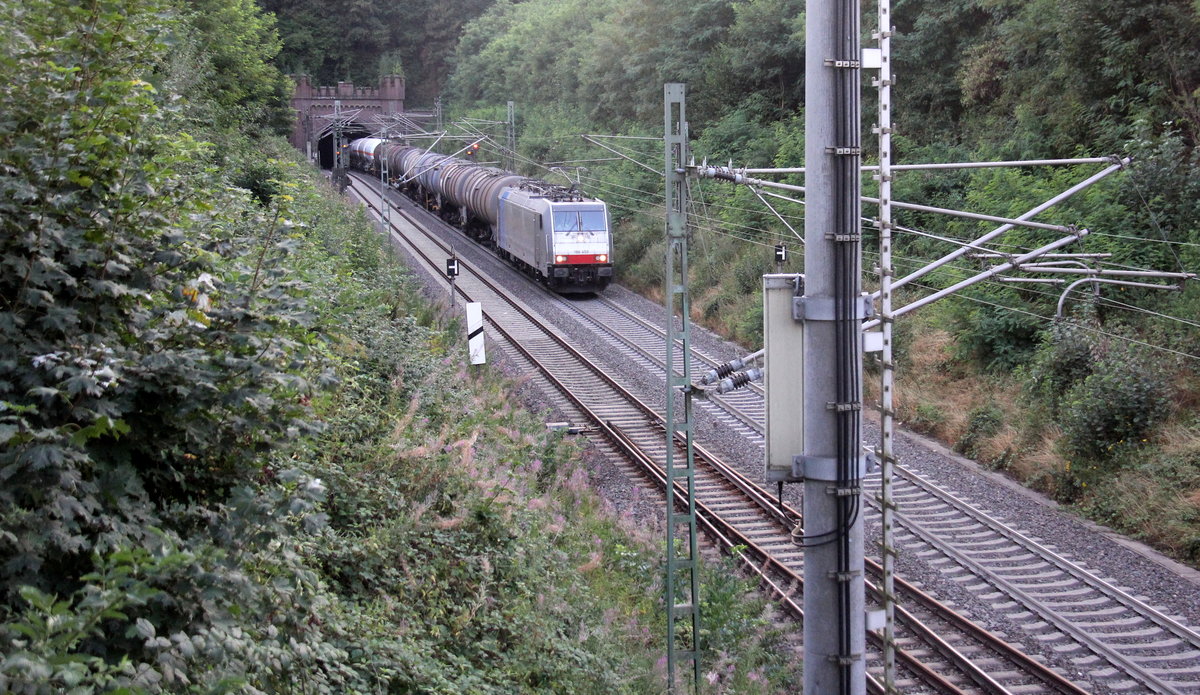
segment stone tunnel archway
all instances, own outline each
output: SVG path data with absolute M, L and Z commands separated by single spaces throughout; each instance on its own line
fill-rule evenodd
M 335 86 L 314 86 L 307 75 L 293 75 L 295 90 L 291 103 L 296 117 L 290 139 L 292 145 L 320 163 L 323 168 L 331 168 L 333 151 L 332 138 L 321 134 L 337 110 L 351 117 L 350 127 L 346 133 L 357 133 L 356 138 L 367 135 L 378 129 L 378 116 L 404 113 L 405 82 L 403 77 L 396 75 L 382 76 L 378 88 L 358 87 L 349 82 L 340 82 Z
M 321 169 L 332 169 L 334 162 L 334 139 L 332 134 L 328 134 L 319 138 L 315 153 L 315 160 Z M 370 131 L 365 127 L 352 125 L 343 131 L 346 144 L 353 140 L 370 135 Z

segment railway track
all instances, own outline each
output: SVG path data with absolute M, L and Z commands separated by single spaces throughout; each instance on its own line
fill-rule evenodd
M 546 320 L 514 300 L 482 276 L 473 275 L 469 264 L 463 264 L 466 272 L 457 280 L 460 295 L 484 302 L 492 331 L 501 339 L 509 358 L 538 372 L 562 402 L 561 407 L 582 422 L 591 422 L 603 449 L 619 452 L 645 475 L 662 483 L 662 461 L 665 457 L 665 434 L 658 414 L 609 378 L 606 370 L 568 344 Z M 902 692 L 975 693 L 1086 692 L 1058 674 L 969 623 L 914 587 L 904 586 L 900 603 L 913 611 L 898 611 Z M 742 547 L 739 558 L 779 599 L 787 610 L 799 616 L 798 594 L 802 584 L 802 554 L 789 540 L 799 514 L 793 509 L 776 504 L 764 491 L 710 453 L 698 448 L 696 485 L 700 523 L 715 541 L 727 548 Z M 643 360 L 654 362 L 654 327 L 640 319 L 614 323 L 615 315 L 592 322 L 622 328 L 607 335 Z M 420 227 L 402 213 L 397 233 L 415 256 L 424 258 L 437 277 L 441 259 L 448 253 L 445 242 L 432 235 L 418 233 Z M 753 432 L 761 411 L 761 395 L 759 409 L 740 403 L 721 405 L 740 426 Z M 352 186 L 368 206 L 378 193 L 357 179 Z M 878 644 L 873 645 L 872 675 L 879 670 Z M 594 303 L 619 314 L 619 307 L 603 300 Z M 662 333 L 657 334 L 657 354 L 662 355 Z M 624 334 L 641 336 L 635 340 L 622 338 Z M 882 692 L 873 677 L 872 690 Z
M 896 519 L 903 546 L 919 553 L 995 611 L 1027 627 L 1028 637 L 1066 657 L 1095 684 L 1117 692 L 1136 691 L 1189 695 L 1200 693 L 1200 632 L 1157 609 L 1029 535 L 1017 531 L 914 471 L 899 465 L 895 493 L 900 509 Z M 573 305 L 570 310 L 580 314 L 613 340 L 629 342 L 631 348 L 662 370 L 664 330 L 606 298 L 597 298 L 596 307 Z M 760 442 L 762 434 L 762 391 L 755 386 L 709 400 L 708 408 L 742 411 L 730 415 L 743 425 L 748 422 Z M 693 355 L 712 368 L 721 362 L 695 350 Z M 877 473 L 866 479 L 868 491 L 878 492 L 880 479 Z M 868 497 L 876 513 L 880 508 L 874 495 Z

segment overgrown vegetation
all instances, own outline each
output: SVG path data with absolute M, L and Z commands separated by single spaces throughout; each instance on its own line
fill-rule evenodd
M 374 86 L 381 75 L 398 74 L 406 76 L 407 104 L 431 107 L 444 88 L 452 66 L 454 49 L 464 28 L 476 23 L 480 14 L 491 4 L 490 0 L 458 0 L 448 3 L 437 0 L 408 0 L 402 3 L 366 2 L 355 0 L 259 0 L 258 4 L 276 17 L 280 35 L 287 48 L 280 61 L 284 71 L 294 74 L 310 74 L 314 84 L 330 85 L 342 81 L 351 81 L 363 86 Z
M 562 693 L 629 693 L 661 691 L 662 591 L 656 538 L 605 511 L 591 491 L 576 448 L 512 405 L 507 382 L 465 366 L 457 331 L 424 303 L 365 218 L 348 208 L 276 138 L 281 77 L 271 63 L 276 45 L 270 21 L 243 0 L 175 4 L 168 0 L 33 0 L 2 5 L 0 121 L 0 301 L 0 691 L 18 693 Z M 708 566 L 704 649 L 713 692 L 778 692 L 795 679 L 763 603 L 725 568 Z M 237 26 L 239 41 L 216 46 L 228 23 Z

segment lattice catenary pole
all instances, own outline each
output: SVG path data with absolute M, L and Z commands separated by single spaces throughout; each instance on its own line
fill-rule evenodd
M 505 155 L 506 163 L 506 170 L 515 172 L 516 168 L 516 140 L 515 117 L 514 101 L 507 101 L 507 107 L 506 130 L 506 151 Z
M 390 141 L 390 125 L 385 125 L 382 136 L 382 141 L 376 148 L 376 159 L 379 167 L 380 179 L 380 188 L 381 212 L 383 231 L 385 235 L 391 235 L 391 206 L 388 194 L 390 179 L 385 147 Z
M 692 384 L 690 358 L 690 312 L 688 286 L 688 260 L 686 159 L 688 134 L 685 105 L 685 86 L 677 82 L 664 85 L 664 112 L 667 250 L 664 295 L 667 327 L 666 342 L 666 494 L 667 560 L 666 585 L 668 693 L 675 694 L 675 668 L 678 660 L 691 660 L 693 665 L 693 693 L 700 692 L 700 645 L 699 556 L 695 508 L 694 452 L 692 438 Z M 685 513 L 676 511 L 675 483 L 681 481 L 686 485 Z M 686 645 L 678 646 L 677 622 L 680 618 L 690 630 Z M 673 355 L 678 341 L 682 356 L 682 376 L 675 376 Z M 675 443 L 677 436 L 682 438 L 686 453 L 684 461 L 676 462 Z M 683 398 L 682 420 L 678 419 L 677 398 Z M 682 319 L 676 328 L 676 306 Z

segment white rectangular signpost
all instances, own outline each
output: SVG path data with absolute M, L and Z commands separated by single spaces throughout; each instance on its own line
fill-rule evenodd
M 483 331 L 483 318 L 481 302 L 471 302 L 466 304 L 467 329 L 470 363 L 474 365 L 486 364 L 485 348 L 485 339 Z

